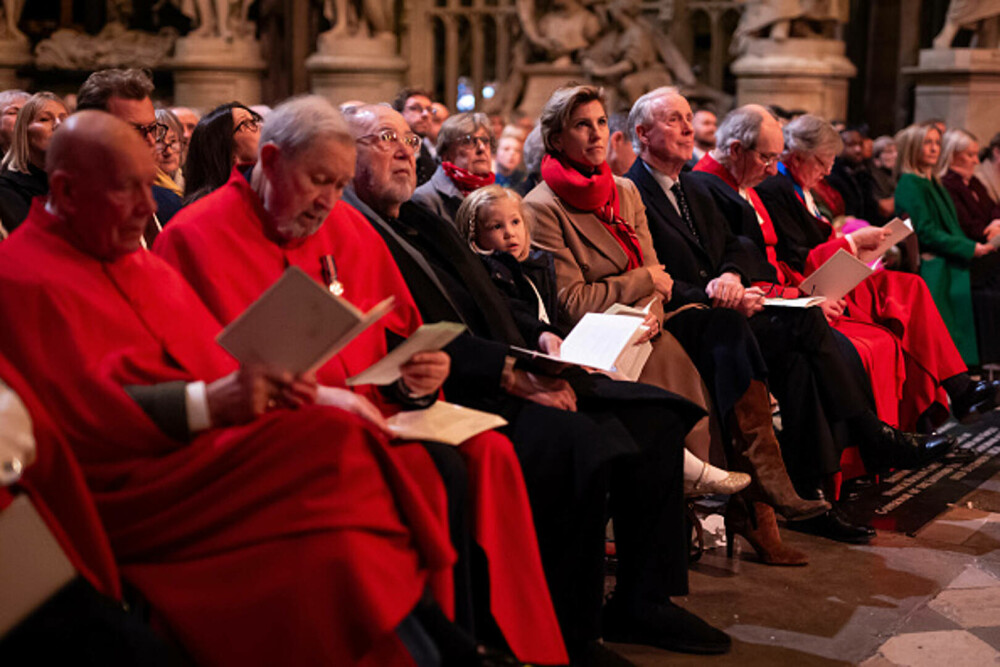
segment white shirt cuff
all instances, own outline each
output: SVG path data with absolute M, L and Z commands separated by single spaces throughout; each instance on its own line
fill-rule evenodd
M 208 406 L 206 384 L 201 381 L 186 384 L 185 393 L 185 402 L 188 426 L 189 432 L 194 433 L 206 430 L 211 427 L 211 419 Z

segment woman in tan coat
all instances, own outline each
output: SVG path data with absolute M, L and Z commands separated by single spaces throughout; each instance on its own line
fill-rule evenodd
M 708 386 L 717 413 L 733 440 L 731 465 L 750 473 L 754 480 L 744 499 L 753 503 L 755 521 L 740 511 L 741 502 L 730 502 L 730 529 L 747 537 L 764 561 L 775 564 L 803 564 L 806 556 L 781 544 L 772 507 L 790 520 L 805 519 L 825 512 L 827 503 L 800 499 L 789 480 L 772 426 L 769 396 L 764 380 L 767 370 L 745 318 L 736 311 L 695 306 L 676 308 L 664 323 L 663 304 L 672 300 L 673 281 L 656 259 L 640 195 L 630 181 L 613 176 L 605 160 L 608 136 L 607 118 L 600 90 L 587 85 L 556 90 L 541 114 L 541 129 L 547 153 L 542 162 L 542 182 L 524 198 L 534 216 L 533 244 L 554 254 L 559 301 L 564 325 L 571 326 L 588 312 L 601 312 L 616 303 L 640 307 L 651 304 L 647 323 L 654 350 L 639 380 L 681 393 L 686 390 L 673 372 L 678 357 L 677 340 L 692 359 Z M 671 335 L 660 333 L 666 325 Z

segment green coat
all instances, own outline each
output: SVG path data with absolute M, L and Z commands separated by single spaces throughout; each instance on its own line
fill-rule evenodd
M 962 357 L 967 364 L 978 364 L 979 359 L 973 313 L 969 266 L 973 258 L 976 242 L 966 236 L 959 224 L 955 207 L 946 189 L 936 181 L 905 172 L 900 178 L 895 194 L 896 213 L 909 215 L 919 241 L 922 258 L 920 272 L 925 281 Z

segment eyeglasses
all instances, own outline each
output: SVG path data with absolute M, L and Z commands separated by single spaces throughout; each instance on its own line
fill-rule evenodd
M 757 154 L 763 163 L 765 167 L 769 167 L 777 163 L 780 157 L 780 154 L 776 153 L 767 154 L 763 153 L 755 148 L 750 148 L 749 150 Z
M 144 140 L 152 137 L 155 142 L 163 141 L 168 130 L 167 126 L 158 122 L 154 122 L 145 126 L 133 122 L 132 125 L 137 132 L 142 136 Z
M 484 148 L 488 148 L 491 152 L 495 152 L 497 143 L 494 138 L 486 136 L 464 135 L 458 139 L 458 144 L 463 147 L 470 147 L 481 146 Z
M 415 134 L 409 134 L 402 137 L 394 130 L 389 129 L 385 129 L 378 132 L 358 137 L 356 141 L 375 140 L 374 145 L 381 150 L 388 151 L 392 150 L 393 144 L 401 143 L 416 153 L 419 149 L 422 141 L 420 137 Z
M 405 105 L 404 109 L 407 111 L 416 113 L 421 115 L 425 113 L 434 114 L 432 106 L 424 106 L 418 103 L 413 103 Z
M 263 123 L 263 118 L 247 118 L 240 122 L 235 128 L 233 134 L 235 135 L 243 131 L 251 132 L 255 132 L 259 131 Z
M 157 142 L 156 147 L 157 150 L 162 153 L 166 153 L 174 151 L 180 151 L 182 145 L 180 141 L 175 140 L 173 141 L 161 141 Z

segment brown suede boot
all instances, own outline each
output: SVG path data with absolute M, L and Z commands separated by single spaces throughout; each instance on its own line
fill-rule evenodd
M 732 462 L 734 467 L 750 474 L 753 480 L 748 490 L 749 499 L 766 502 L 789 521 L 808 519 L 822 514 L 832 507 L 824 500 L 805 500 L 798 495 L 787 473 L 773 427 L 769 396 L 766 386 L 761 382 L 753 380 L 746 392 L 735 404 L 730 421 L 733 434 L 735 458 Z
M 767 504 L 760 502 L 751 502 L 754 512 L 753 520 L 747 513 L 747 501 L 742 498 L 733 498 L 727 506 L 725 518 L 727 545 L 727 556 L 732 557 L 736 535 L 742 536 L 755 550 L 759 558 L 764 564 L 783 566 L 802 566 L 808 563 L 807 554 L 783 544 L 773 509 Z

